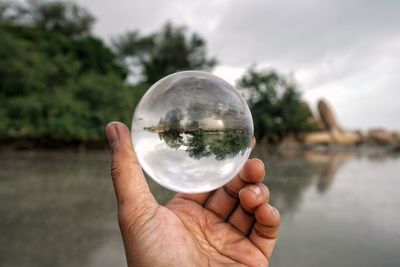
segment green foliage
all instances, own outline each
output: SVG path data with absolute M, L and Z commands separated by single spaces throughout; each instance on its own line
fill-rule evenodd
M 104 125 L 111 120 L 120 120 L 129 124 L 134 107 L 150 84 L 171 73 L 182 70 L 209 70 L 216 64 L 216 60 L 207 56 L 205 41 L 195 33 L 189 34 L 184 27 L 177 27 L 168 23 L 159 31 L 152 34 L 142 35 L 135 31 L 114 39 L 113 46 L 115 52 L 106 46 L 103 41 L 90 34 L 94 19 L 88 11 L 68 1 L 47 1 L 31 0 L 22 2 L 0 0 L 0 140 L 14 139 L 29 139 L 41 142 L 48 140 L 66 142 L 87 142 L 104 140 Z M 311 113 L 307 105 L 300 100 L 300 96 L 294 84 L 274 72 L 260 72 L 250 69 L 240 80 L 239 85 L 246 93 L 253 114 L 256 134 L 258 138 L 278 139 L 288 133 L 297 133 L 314 129 Z M 189 151 L 195 158 L 212 154 L 219 158 L 230 157 L 242 151 L 248 140 L 238 135 L 223 134 L 218 137 L 219 143 L 212 142 L 218 135 L 200 132 L 189 138 Z M 162 137 L 173 147 L 179 147 L 183 141 L 179 133 L 172 132 Z M 125 82 L 129 70 L 129 77 L 139 81 L 136 85 L 129 85 Z M 194 122 L 190 129 L 199 129 L 198 123 Z
M 204 132 L 200 131 L 193 131 L 195 132 L 191 132 L 187 142 L 187 147 L 186 151 L 191 158 L 198 159 L 211 156 L 212 152 L 208 149 L 206 142 L 206 137 Z
M 81 141 L 95 141 L 104 139 L 104 125 L 111 120 L 121 120 L 125 122 L 129 122 L 133 107 L 143 93 L 144 89 L 125 85 L 124 80 L 126 76 L 125 70 L 116 63 L 117 59 L 109 48 L 104 45 L 102 41 L 90 36 L 78 38 L 71 38 L 63 34 L 51 31 L 45 31 L 36 27 L 24 26 L 2 25 L 0 29 L 0 93 L 0 138 L 18 138 L 40 140 Z
M 94 19 L 89 12 L 70 2 L 29 0 L 24 2 L 0 1 L 0 102 L 0 139 L 19 139 L 73 141 L 96 141 L 104 138 L 104 125 L 111 120 L 119 120 L 129 123 L 134 107 L 149 86 L 144 83 L 128 86 L 125 82 L 128 74 L 126 67 L 119 62 L 121 58 L 134 58 L 145 76 L 144 81 L 152 83 L 167 74 L 184 69 L 210 69 L 216 62 L 212 59 L 207 59 L 205 55 L 205 43 L 196 33 L 188 37 L 184 28 L 176 28 L 168 24 L 158 33 L 142 37 L 132 34 L 119 38 L 118 47 L 120 58 L 100 40 L 92 36 L 90 32 Z
M 232 158 L 241 153 L 245 153 L 247 149 L 249 149 L 251 142 L 250 134 L 239 130 L 235 131 L 203 131 L 199 130 L 189 131 L 182 131 L 175 129 L 169 129 L 169 130 L 158 133 L 159 137 L 170 147 L 174 149 L 178 149 L 180 148 L 185 150 L 191 158 L 196 159 L 201 159 L 201 158 L 214 156 L 218 160 L 223 160 L 227 158 Z
M 183 145 L 184 145 L 184 139 L 182 133 L 177 130 L 173 129 L 171 129 L 171 130 L 163 132 L 160 132 L 159 135 L 160 139 L 164 141 L 168 146 L 174 149 L 177 149 Z
M 176 27 L 168 22 L 159 32 L 153 34 L 142 36 L 137 31 L 128 33 L 113 40 L 114 47 L 122 62 L 131 70 L 139 70 L 138 74 L 142 76 L 142 81 L 148 84 L 152 84 L 165 76 L 178 71 L 187 70 L 209 70 L 216 65 L 216 60 L 212 58 L 208 58 L 206 54 L 206 45 L 204 40 L 198 35 L 194 33 L 188 36 L 184 27 Z
M 288 133 L 298 134 L 298 133 L 316 130 L 317 127 L 313 119 L 312 114 L 307 104 L 301 100 L 300 95 L 295 83 L 273 71 L 258 71 L 251 67 L 238 82 L 238 87 L 242 89 L 252 112 L 255 130 L 255 136 L 259 139 L 266 138 L 270 141 L 279 141 Z
M 217 160 L 223 160 L 227 158 L 232 158 L 240 153 L 243 155 L 247 149 L 249 149 L 251 142 L 250 134 L 242 131 L 228 131 L 224 132 L 218 132 L 218 140 L 209 143 L 209 147 L 210 151 L 214 154 Z

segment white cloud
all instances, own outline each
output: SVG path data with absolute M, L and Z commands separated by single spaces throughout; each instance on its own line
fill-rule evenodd
M 236 82 L 242 75 L 245 71 L 245 68 L 239 67 L 232 67 L 226 66 L 220 65 L 222 66 L 218 66 L 214 69 L 213 74 L 214 74 L 225 80 L 234 86 L 235 86 Z
M 212 1 L 190 0 L 165 1 L 161 0 L 132 1 L 126 0 L 103 1 L 93 0 L 80 0 L 79 3 L 88 7 L 98 19 L 95 30 L 98 35 L 108 38 L 132 29 L 138 29 L 144 32 L 155 31 L 167 20 L 186 25 L 206 38 L 211 56 L 215 55 L 220 61 L 221 65 L 215 69 L 214 73 L 233 83 L 250 64 L 257 63 L 262 67 L 271 66 L 285 73 L 294 73 L 307 100 L 314 104 L 317 98 L 324 97 L 331 102 L 342 124 L 349 128 L 365 128 L 378 126 L 400 129 L 400 120 L 396 117 L 400 112 L 400 105 L 397 100 L 400 96 L 399 84 L 400 61 L 400 32 L 397 27 L 400 23 L 400 1 L 385 1 L 359 0 L 337 1 L 300 0 L 296 1 L 254 0 L 234 0 Z

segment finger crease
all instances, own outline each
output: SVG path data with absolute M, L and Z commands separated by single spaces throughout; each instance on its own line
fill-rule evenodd
M 226 186 L 223 186 L 223 188 L 226 194 L 230 196 L 232 198 L 237 200 L 239 198 L 237 193 L 233 191 L 233 190 Z
M 273 239 L 277 238 L 277 231 L 274 230 L 274 227 L 265 227 L 270 229 L 267 230 L 269 230 L 273 233 L 267 234 L 265 233 L 258 228 L 256 224 L 255 224 L 253 228 L 256 234 L 262 238 L 267 239 Z
M 240 207 L 244 214 L 248 215 L 249 216 L 254 217 L 254 213 L 248 211 L 240 205 Z

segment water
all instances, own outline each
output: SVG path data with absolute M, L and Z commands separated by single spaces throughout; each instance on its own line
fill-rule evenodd
M 178 192 L 193 193 L 208 192 L 220 187 L 225 184 L 237 174 L 247 159 L 251 151 L 251 140 L 253 136 L 253 124 L 250 111 L 246 103 L 235 88 L 216 76 L 205 72 L 195 71 L 185 71 L 170 75 L 160 80 L 149 89 L 138 104 L 132 122 L 132 136 L 138 158 L 146 173 L 158 183 L 171 190 Z
M 270 188 L 272 196 L 271 202 L 279 209 L 282 215 L 281 235 L 271 263 L 271 267 L 354 266 L 372 267 L 376 266 L 391 267 L 400 266 L 400 196 L 400 156 L 376 151 L 327 153 L 309 152 L 287 153 L 268 150 L 264 147 L 259 147 L 252 153 L 268 164 L 268 177 L 266 183 Z M 115 199 L 109 174 L 109 156 L 107 152 L 92 152 L 83 154 L 71 152 L 0 152 L 0 266 L 11 267 L 38 266 L 74 266 L 91 267 L 126 266 L 122 243 L 116 219 Z M 160 202 L 165 202 L 174 194 L 150 180 L 151 189 Z

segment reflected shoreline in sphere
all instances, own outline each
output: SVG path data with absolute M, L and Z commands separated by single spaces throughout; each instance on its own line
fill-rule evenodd
M 232 86 L 221 79 L 211 74 L 197 71 L 186 71 L 167 76 L 152 86 L 139 103 L 134 114 L 132 125 L 132 136 L 139 161 L 143 168 L 155 181 L 168 188 L 178 192 L 195 193 L 211 191 L 225 184 L 237 174 L 247 159 L 251 151 L 251 142 L 253 135 L 253 125 L 251 115 L 246 103 L 236 90 Z
M 243 155 L 251 141 L 248 133 L 239 130 L 223 131 L 214 131 L 210 130 L 204 131 L 200 130 L 196 131 L 189 131 L 179 132 L 175 130 L 170 130 L 170 131 L 159 133 L 159 137 L 166 142 L 166 144 L 172 148 L 177 149 L 182 146 L 186 147 L 186 151 L 191 158 L 198 159 L 208 156 L 214 156 L 216 160 L 221 160 L 233 157 L 240 153 Z

